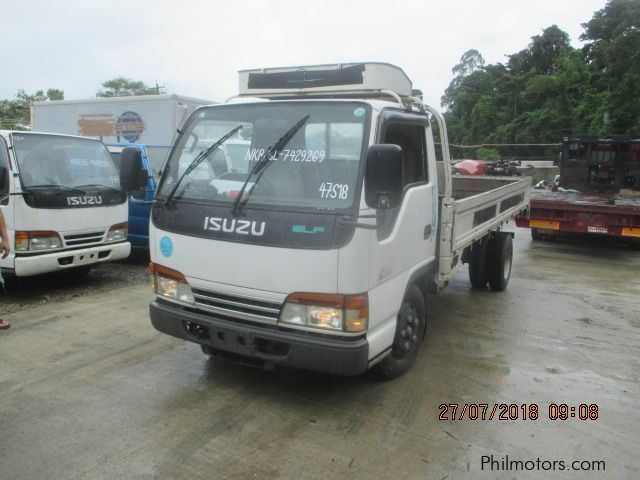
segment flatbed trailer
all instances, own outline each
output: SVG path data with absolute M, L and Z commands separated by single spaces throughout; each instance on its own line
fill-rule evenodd
M 562 234 L 591 234 L 622 238 L 631 245 L 640 245 L 640 196 L 625 196 L 618 194 L 582 194 L 574 192 L 549 192 L 533 193 L 529 214 L 516 217 L 517 226 L 531 228 L 533 240 L 538 240 Z
M 561 166 L 560 184 L 556 191 L 537 191 L 532 195 L 530 209 L 526 214 L 517 217 L 516 222 L 519 227 L 530 228 L 533 240 L 541 240 L 560 235 L 582 234 L 601 235 L 619 238 L 635 248 L 640 247 L 640 141 L 624 139 L 605 139 L 584 138 L 580 139 L 564 139 Z

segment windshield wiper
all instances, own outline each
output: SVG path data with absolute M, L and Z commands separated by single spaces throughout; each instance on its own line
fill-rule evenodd
M 105 189 L 107 190 L 120 192 L 121 188 L 106 185 L 104 184 L 95 183 L 91 184 L 86 184 L 78 186 L 80 187 L 85 187 L 91 189 L 95 188 L 100 189 Z
M 197 155 L 177 181 L 165 199 L 165 205 L 169 205 L 175 194 L 182 180 L 190 173 L 205 159 L 214 151 L 228 139 L 241 129 L 244 127 L 240 125 L 233 129 L 219 139 Z
M 87 192 L 80 188 L 74 187 L 55 184 L 39 184 L 37 185 L 32 185 L 24 187 L 27 191 L 33 189 L 49 189 L 53 188 L 59 190 L 68 190 L 80 192 L 86 194 Z
M 306 122 L 311 115 L 307 115 L 300 120 L 272 145 L 268 147 L 264 153 L 256 162 L 253 168 L 249 173 L 234 201 L 231 212 L 235 215 L 240 211 L 242 206 L 245 205 L 255 186 L 258 183 L 267 167 L 271 164 L 271 158 L 276 159 L 280 152 L 289 142 Z M 245 191 L 250 180 L 255 174 L 256 176 L 252 189 L 247 194 L 246 198 L 243 199 Z

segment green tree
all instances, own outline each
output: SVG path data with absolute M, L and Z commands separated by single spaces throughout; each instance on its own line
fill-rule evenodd
M 640 0 L 609 0 L 604 8 L 594 13 L 592 19 L 583 25 L 585 30 L 581 38 L 585 43 L 584 49 L 571 48 L 568 35 L 555 25 L 545 28 L 540 35 L 533 36 L 526 48 L 509 56 L 506 64 L 486 65 L 476 50 L 468 50 L 452 70 L 454 76 L 442 99 L 452 143 L 465 144 L 498 143 L 556 143 L 564 136 L 577 135 L 600 135 L 627 134 L 635 137 L 640 136 L 640 27 Z
M 0 100 L 0 128 L 9 129 L 28 130 L 30 123 L 30 108 L 33 103 L 39 101 L 64 100 L 64 93 L 62 90 L 51 88 L 46 93 L 42 90 L 38 90 L 33 94 L 28 94 L 22 89 L 18 91 L 14 99 L 10 99 Z
M 97 97 L 116 97 L 140 95 L 146 95 L 158 93 L 156 87 L 148 87 L 143 81 L 135 81 L 122 77 L 118 77 L 111 80 L 106 81 L 102 84 L 103 90 L 99 90 L 96 94 Z
M 477 158 L 481 160 L 488 161 L 497 161 L 501 158 L 499 153 L 496 149 L 483 147 L 477 149 L 476 154 Z
M 53 88 L 54 89 L 48 89 L 46 94 L 48 99 L 53 101 L 58 100 L 64 100 L 64 92 L 61 90 Z
M 552 74 L 556 72 L 557 66 L 557 61 L 564 52 L 571 49 L 568 34 L 560 29 L 555 24 L 545 29 L 544 28 L 542 35 L 533 36 L 530 43 L 527 48 L 515 54 L 509 56 L 509 67 L 514 73 L 521 74 L 529 73 L 542 74 Z
M 604 120 L 611 132 L 629 134 L 635 136 L 640 135 L 640 65 L 640 3 L 636 0 L 609 0 L 603 9 L 595 12 L 591 20 L 583 25 L 585 31 L 580 38 L 587 42 L 583 50 L 586 59 L 593 68 L 592 86 L 599 94 L 608 93 L 599 97 L 604 103 L 599 113 L 606 114 Z M 593 119 L 598 124 L 600 119 Z

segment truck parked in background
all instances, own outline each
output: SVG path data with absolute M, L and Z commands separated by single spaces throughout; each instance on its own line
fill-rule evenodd
M 32 129 L 37 131 L 75 135 L 98 138 L 106 144 L 111 152 L 117 156 L 122 149 L 129 146 L 139 149 L 150 177 L 147 188 L 130 197 L 130 233 L 133 246 L 140 247 L 148 247 L 148 225 L 150 208 L 161 167 L 178 128 L 193 110 L 199 106 L 216 102 L 176 95 L 145 95 L 136 96 L 38 102 L 33 105 L 31 115 Z
M 147 173 L 148 179 L 145 186 L 133 192 L 129 196 L 128 209 L 129 214 L 128 219 L 129 226 L 128 233 L 128 238 L 134 248 L 148 248 L 149 244 L 149 222 L 152 204 L 155 197 L 155 193 L 157 182 L 157 178 L 153 175 L 148 153 L 145 144 L 127 143 L 115 143 L 106 145 L 119 171 L 122 159 L 122 155 L 125 149 L 135 149 L 140 152 L 143 167 Z
M 156 297 L 150 307 L 151 322 L 158 331 L 200 344 L 204 353 L 264 366 L 281 365 L 345 375 L 357 375 L 374 366 L 388 379 L 404 374 L 414 362 L 426 330 L 426 293 L 444 288 L 462 263 L 470 263 L 470 282 L 479 289 L 502 291 L 510 279 L 512 259 L 512 233 L 500 231 L 503 224 L 528 206 L 529 178 L 452 176 L 444 118 L 413 95 L 411 81 L 401 69 L 390 64 L 364 63 L 240 71 L 240 99 L 195 110 L 182 128 L 163 170 L 150 224 L 150 265 Z M 444 160 L 437 160 L 431 122 L 438 123 Z M 227 153 L 233 158 L 225 167 Z
M 538 241 L 564 234 L 582 234 L 601 235 L 619 238 L 635 248 L 640 248 L 640 141 L 627 138 L 604 138 L 583 137 L 579 138 L 563 138 L 559 182 L 554 182 L 553 189 L 536 193 L 532 199 L 529 213 L 517 217 L 517 226 L 531 228 L 532 239 Z
M 140 158 L 131 151 L 126 154 L 118 171 L 110 154 L 100 141 L 83 137 L 15 131 L 0 131 L 0 207 L 7 223 L 11 252 L 6 258 L 0 258 L 1 273 L 21 277 L 64 271 L 76 275 L 86 274 L 95 264 L 125 258 L 129 255 L 131 246 L 127 239 L 127 194 L 146 184 L 147 174 L 142 169 Z

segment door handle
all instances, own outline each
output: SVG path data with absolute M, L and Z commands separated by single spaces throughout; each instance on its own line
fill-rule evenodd
M 424 227 L 423 235 L 424 239 L 429 239 L 432 233 L 432 226 L 433 225 L 429 224 Z

